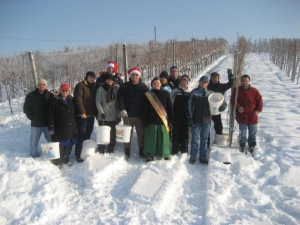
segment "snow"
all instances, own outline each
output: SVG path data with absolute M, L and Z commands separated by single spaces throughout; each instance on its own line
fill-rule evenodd
M 143 162 L 139 159 L 135 132 L 133 136 L 131 161 L 125 161 L 122 143 L 117 143 L 114 154 L 94 154 L 79 165 L 74 159 L 74 148 L 70 159 L 75 164 L 71 167 L 63 166 L 60 170 L 48 161 L 41 158 L 30 158 L 29 149 L 30 123 L 22 111 L 24 97 L 12 100 L 13 115 L 12 116 L 7 102 L 0 103 L 0 224 L 200 224 L 287 224 L 291 225 L 300 223 L 300 178 L 298 174 L 300 167 L 300 102 L 300 88 L 288 78 L 286 74 L 271 62 L 268 55 L 247 54 L 244 72 L 251 75 L 251 82 L 262 94 L 264 102 L 263 112 L 259 115 L 258 142 L 254 158 L 238 151 L 237 137 L 238 129 L 234 133 L 233 147 L 212 145 L 208 167 L 197 162 L 193 165 L 188 164 L 189 155 L 185 154 L 174 156 L 170 161 L 158 160 L 148 163 Z M 233 67 L 233 56 L 228 56 L 220 59 L 208 69 L 192 79 L 190 86 L 195 87 L 200 76 L 216 71 L 220 72 L 222 82 L 226 82 L 227 77 L 226 70 Z M 226 110 L 222 116 L 226 133 L 228 131 L 228 115 Z M 91 139 L 96 140 L 96 135 L 94 131 Z M 232 164 L 223 164 L 224 159 Z M 43 136 L 39 142 L 46 142 Z M 225 97 L 229 99 L 229 92 Z

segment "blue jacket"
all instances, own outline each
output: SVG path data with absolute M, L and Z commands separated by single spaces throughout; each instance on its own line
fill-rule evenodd
M 188 117 L 193 119 L 194 123 L 199 123 L 210 124 L 211 122 L 211 114 L 209 108 L 208 96 L 213 92 L 209 90 L 205 90 L 199 86 L 191 92 L 188 102 Z

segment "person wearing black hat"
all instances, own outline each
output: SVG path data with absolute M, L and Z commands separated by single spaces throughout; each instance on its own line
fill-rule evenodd
M 95 101 L 95 96 L 92 90 L 94 89 L 95 83 L 96 74 L 92 71 L 88 71 L 86 74 L 85 79 L 77 84 L 76 85 L 74 91 L 74 99 L 76 110 L 76 117 L 78 128 L 78 141 L 75 148 L 75 155 L 78 162 L 83 162 L 83 159 L 80 157 L 82 148 L 82 144 L 84 140 L 90 139 L 91 134 L 93 130 L 94 125 L 94 121 L 97 114 L 97 111 Z
M 179 80 L 180 76 L 178 74 L 178 68 L 176 66 L 172 66 L 170 69 L 170 76 L 168 80 L 168 82 L 171 88 L 173 89 L 178 87 L 180 83 L 180 78 Z
M 186 113 L 187 108 L 187 104 L 189 97 L 190 93 L 190 89 L 188 87 L 188 83 L 191 79 L 186 75 L 185 74 L 180 77 L 180 85 L 171 92 L 171 97 L 173 105 L 174 119 L 172 130 L 172 155 L 178 154 L 179 152 L 183 153 L 187 153 L 188 151 L 189 130 L 187 124 L 187 111 Z
M 232 87 L 233 83 L 233 76 L 232 71 L 231 69 L 227 69 L 228 78 L 228 82 L 226 83 L 220 83 L 219 78 L 220 77 L 219 73 L 215 72 L 211 73 L 211 78 L 209 81 L 209 83 L 207 89 L 212 91 L 216 93 L 220 93 L 223 95 L 224 95 L 226 91 Z M 214 128 L 216 135 L 216 137 L 219 136 L 218 140 L 219 138 L 220 140 L 223 133 L 223 126 L 222 121 L 221 114 L 217 114 L 219 115 L 212 115 L 212 120 L 214 123 Z M 210 144 L 210 137 L 209 135 L 208 142 L 208 148 Z
M 169 76 L 167 72 L 168 71 L 162 71 L 159 76 L 161 83 L 162 84 L 161 89 L 166 91 L 170 94 L 172 90 L 172 89 L 169 84 L 168 82 Z

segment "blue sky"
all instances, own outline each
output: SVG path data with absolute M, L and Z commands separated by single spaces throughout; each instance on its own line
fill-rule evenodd
M 53 0 L 49 1 L 37 0 L 0 0 L 0 56 L 8 56 L 22 52 L 39 50 L 44 51 L 59 50 L 66 46 L 74 47 L 81 46 L 103 46 L 112 43 L 142 43 L 154 39 L 154 27 L 157 28 L 156 41 L 165 41 L 170 39 L 187 40 L 193 37 L 200 39 L 224 37 L 231 45 L 236 39 L 238 34 L 253 39 L 279 37 L 277 38 L 300 38 L 300 0 L 212 0 L 187 0 L 183 1 L 177 0 L 117 0 L 113 1 L 93 0 Z

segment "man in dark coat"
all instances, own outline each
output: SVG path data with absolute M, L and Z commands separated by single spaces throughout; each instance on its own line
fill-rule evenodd
M 172 89 L 173 89 L 178 87 L 180 83 L 180 78 L 179 80 L 180 76 L 178 74 L 178 68 L 176 66 L 172 66 L 170 69 L 170 75 L 168 81 L 169 84 Z
M 148 87 L 144 83 L 140 82 L 141 72 L 139 68 L 132 68 L 127 71 L 130 76 L 130 80 L 122 85 L 120 87 L 117 96 L 117 100 L 118 108 L 120 112 L 121 118 L 123 118 L 123 124 L 132 126 L 131 132 L 131 136 L 135 126 L 138 139 L 139 153 L 140 157 L 144 157 L 143 148 L 144 150 L 144 126 L 142 120 L 142 109 L 143 99 L 144 93 L 148 91 Z M 128 160 L 130 157 L 130 152 L 131 142 L 127 143 L 124 143 L 125 158 Z
M 233 83 L 233 77 L 232 70 L 230 69 L 227 70 L 228 78 L 228 82 L 226 83 L 220 83 L 219 79 L 220 77 L 219 73 L 215 72 L 212 73 L 209 82 L 207 89 L 216 93 L 220 93 L 223 95 L 224 95 L 226 91 L 232 87 Z M 214 123 L 214 127 L 216 135 L 222 135 L 223 133 L 223 126 L 222 121 L 221 114 L 217 114 L 219 115 L 212 115 L 212 120 Z M 208 142 L 208 148 L 210 144 L 210 137 L 209 135 Z
M 82 149 L 82 144 L 84 140 L 90 139 L 91 134 L 93 130 L 95 118 L 97 115 L 97 111 L 95 101 L 95 93 L 93 93 L 95 84 L 95 78 L 96 76 L 94 72 L 88 71 L 86 74 L 85 79 L 76 85 L 74 91 L 74 99 L 76 110 L 76 117 L 78 129 L 78 141 L 75 148 L 75 152 L 76 158 L 78 162 L 83 162 L 83 159 L 80 157 Z
M 47 125 L 48 127 L 48 120 L 49 108 L 51 100 L 54 99 L 54 95 L 47 90 L 47 81 L 44 79 L 40 79 L 38 83 L 38 88 L 26 96 L 25 101 L 23 108 L 23 111 L 26 115 L 29 120 L 31 120 L 31 124 L 30 147 L 30 153 L 32 157 L 39 157 L 38 144 L 40 138 L 42 133 L 48 142 L 50 142 L 51 138 L 48 132 Z
M 187 104 L 189 97 L 190 93 L 190 89 L 188 87 L 188 83 L 191 79 L 186 75 L 182 75 L 180 78 L 181 81 L 179 87 L 174 89 L 171 93 L 172 102 L 173 102 L 174 121 L 172 129 L 172 155 L 176 154 L 180 151 L 182 153 L 187 153 L 188 151 L 189 130 L 187 126 Z

